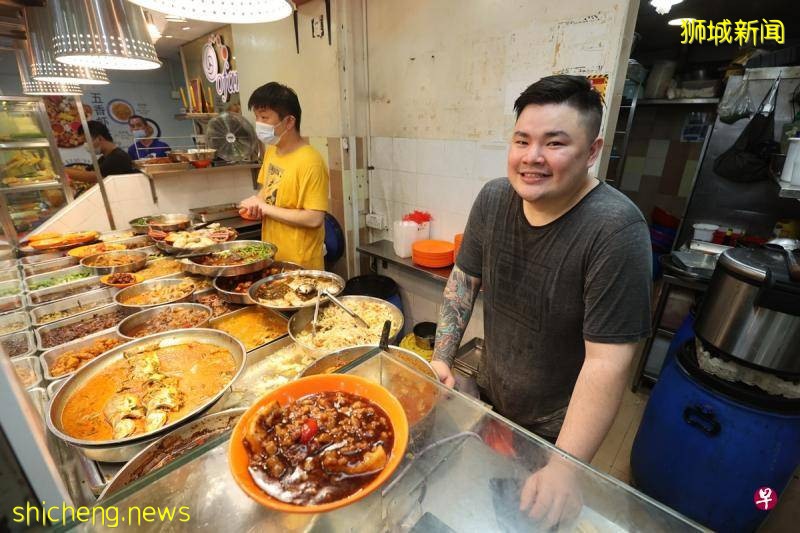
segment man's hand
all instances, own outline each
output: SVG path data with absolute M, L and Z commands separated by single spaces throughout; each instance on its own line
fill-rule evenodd
M 265 216 L 267 209 L 267 204 L 260 198 L 256 195 L 247 198 L 240 203 L 240 207 L 246 209 L 247 213 L 250 218 L 262 218 Z
M 520 510 L 538 523 L 545 530 L 568 523 L 577 518 L 583 505 L 580 489 L 575 478 L 576 474 L 575 466 L 567 463 L 559 457 L 553 457 L 549 463 L 541 469 L 531 475 L 526 481 L 521 492 L 520 503 Z
M 450 388 L 454 386 L 455 382 L 455 378 L 449 366 L 445 362 L 438 360 L 432 360 L 431 365 L 435 371 L 441 383 Z

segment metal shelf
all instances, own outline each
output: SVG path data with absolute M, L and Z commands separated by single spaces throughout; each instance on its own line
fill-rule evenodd
M 705 104 L 715 104 L 719 103 L 720 98 L 683 98 L 681 99 L 642 99 L 638 100 L 638 105 L 683 105 L 692 104 L 696 105 Z
M 44 139 L 33 141 L 20 141 L 0 142 L 0 149 L 18 149 L 35 148 L 39 148 L 50 147 L 48 140 Z
M 62 188 L 62 183 L 58 181 L 47 181 L 49 182 L 34 183 L 34 184 L 11 187 L 0 187 L 0 193 L 5 194 L 18 193 L 57 188 Z

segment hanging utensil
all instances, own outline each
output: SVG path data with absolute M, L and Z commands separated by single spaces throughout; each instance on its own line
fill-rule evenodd
M 358 315 L 345 306 L 344 304 L 326 290 L 320 291 L 323 296 L 328 298 L 334 303 L 348 314 L 355 319 L 358 324 L 364 327 L 369 328 L 369 324 Z

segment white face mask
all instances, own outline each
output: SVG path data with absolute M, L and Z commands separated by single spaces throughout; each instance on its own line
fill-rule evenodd
M 256 134 L 259 140 L 266 145 L 273 145 L 278 144 L 283 134 L 279 135 L 275 135 L 275 126 L 266 123 L 256 122 Z

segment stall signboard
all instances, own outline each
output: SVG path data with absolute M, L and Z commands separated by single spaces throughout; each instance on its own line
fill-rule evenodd
M 229 95 L 239 93 L 239 87 L 238 72 L 230 67 L 231 53 L 230 49 L 224 42 L 223 37 L 219 34 L 212 34 L 203 48 L 202 55 L 203 70 L 206 78 L 209 82 L 215 85 L 216 92 L 223 102 L 228 102 Z

